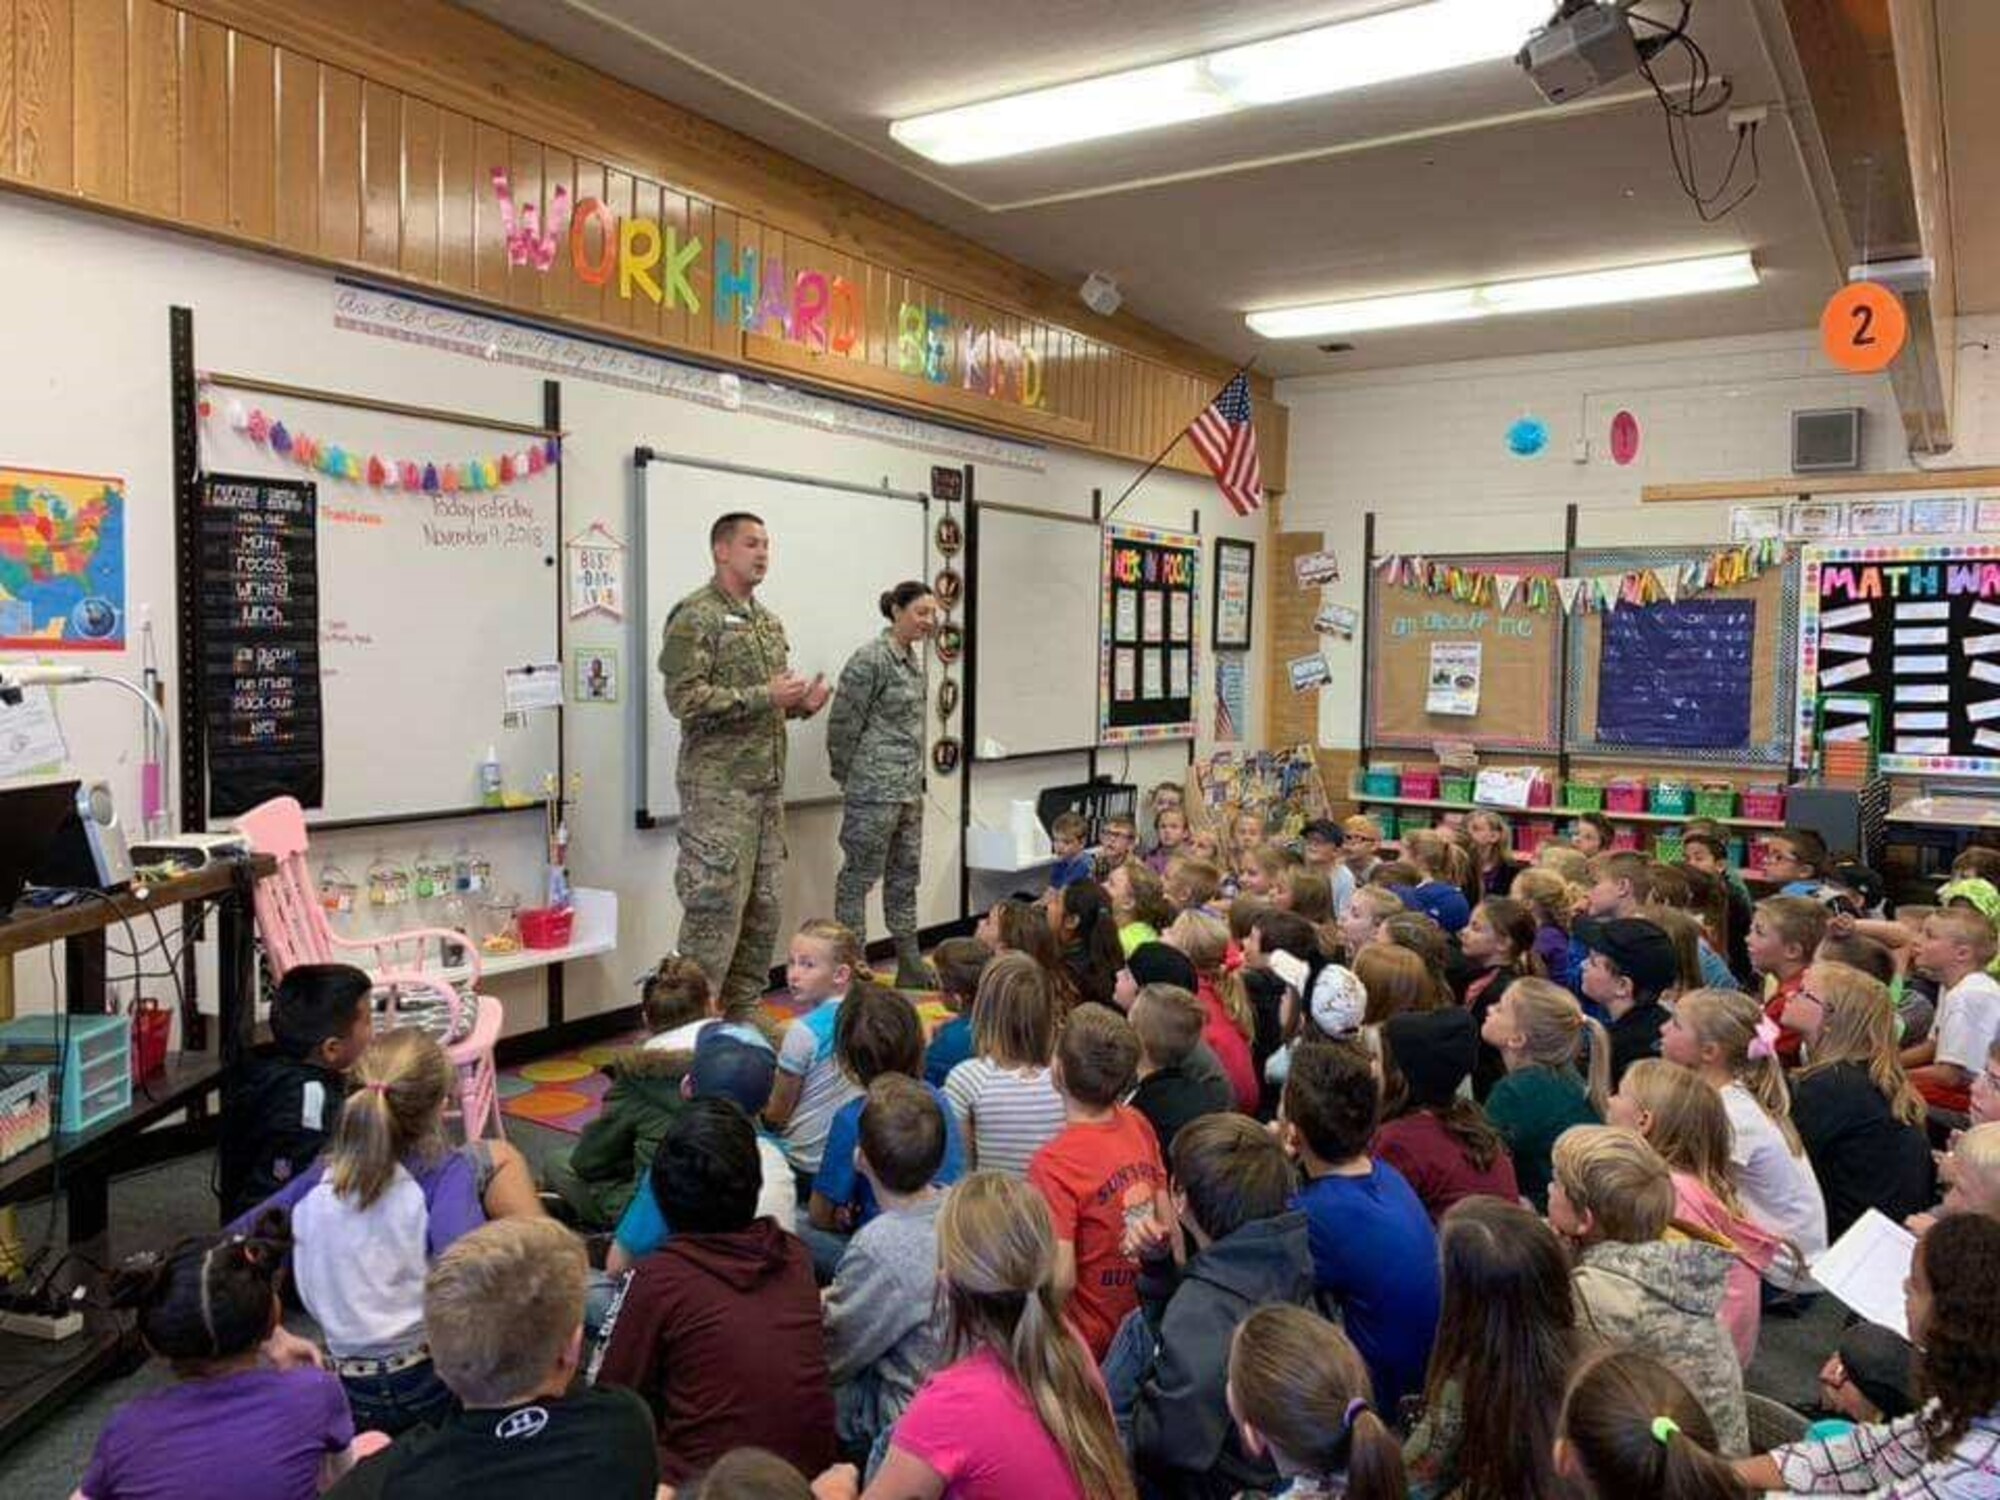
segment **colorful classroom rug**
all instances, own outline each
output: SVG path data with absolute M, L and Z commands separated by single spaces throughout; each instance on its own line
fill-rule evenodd
M 599 1112 L 610 1081 L 601 1068 L 619 1051 L 643 1043 L 645 1033 L 636 1031 L 628 1035 L 556 1053 L 516 1066 L 502 1069 L 497 1082 L 503 1114 L 563 1133 L 579 1134 Z M 807 1008 L 784 989 L 768 993 L 761 1005 L 775 1032 L 781 1033 Z M 928 1035 L 949 1015 L 934 992 L 912 995 Z

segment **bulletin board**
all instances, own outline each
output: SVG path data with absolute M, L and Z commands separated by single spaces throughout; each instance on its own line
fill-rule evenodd
M 1554 580 L 1563 574 L 1561 553 L 1464 556 L 1423 559 L 1425 564 L 1549 579 L 1547 609 L 1530 608 L 1525 589 L 1518 591 L 1504 611 L 1493 598 L 1474 603 L 1376 576 L 1367 633 L 1369 660 L 1368 741 L 1370 748 L 1429 750 L 1439 738 L 1468 740 L 1482 749 L 1554 754 L 1559 748 L 1563 616 L 1554 602 Z M 1476 712 L 1468 716 L 1427 712 L 1433 644 L 1477 643 L 1481 665 Z
M 1100 593 L 1100 744 L 1111 745 L 1194 738 L 1194 685 L 1199 679 L 1198 644 L 1201 544 L 1199 537 L 1140 526 L 1107 523 L 1102 529 L 1102 571 Z
M 1570 630 L 1567 748 L 1578 755 L 1640 755 L 1648 761 L 1783 766 L 1789 758 L 1796 675 L 1792 646 L 1799 618 L 1799 571 L 1790 560 L 1737 583 L 1643 606 L 1591 611 L 1577 617 Z M 1622 549 L 1573 553 L 1570 573 L 1585 578 L 1647 570 L 1676 575 L 1687 564 L 1705 562 L 1712 549 Z
M 1869 695 L 1881 703 L 1880 769 L 1889 774 L 2000 775 L 2000 546 L 1966 544 L 1811 547 L 1804 555 L 1798 658 L 1798 765 L 1811 765 L 1821 699 Z

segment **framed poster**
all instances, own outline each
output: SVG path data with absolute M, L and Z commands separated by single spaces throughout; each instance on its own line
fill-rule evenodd
M 1201 541 L 1197 536 L 1114 522 L 1102 527 L 1099 744 L 1112 745 L 1194 737 L 1196 729 L 1192 688 L 1199 679 L 1198 649 L 1191 639 L 1184 650 L 1169 651 L 1170 621 L 1198 619 Z M 1120 633 L 1120 596 L 1136 598 L 1138 620 L 1137 649 Z
M 1216 589 L 1212 625 L 1212 644 L 1217 651 L 1248 651 L 1251 645 L 1254 591 L 1255 543 L 1245 540 L 1218 538 L 1215 544 Z

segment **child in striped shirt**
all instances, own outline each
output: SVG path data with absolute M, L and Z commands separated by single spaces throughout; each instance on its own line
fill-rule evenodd
M 945 1083 L 945 1096 L 956 1116 L 968 1153 L 968 1168 L 1023 1176 L 1034 1154 L 1065 1126 L 1064 1105 L 1050 1075 L 1056 1034 L 1055 1008 L 1047 975 L 1030 955 L 1007 951 L 992 960 L 981 975 L 972 1013 L 975 1056 L 954 1067 Z

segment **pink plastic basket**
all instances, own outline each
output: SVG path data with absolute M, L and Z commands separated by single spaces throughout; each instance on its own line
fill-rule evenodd
M 1646 811 L 1646 782 L 1639 778 L 1616 778 L 1606 785 L 1606 809 L 1613 812 L 1634 813 Z
M 1555 789 L 1554 784 L 1548 777 L 1538 775 L 1529 785 L 1528 808 L 1549 808 L 1553 806 Z
M 1614 831 L 1611 847 L 1614 851 L 1625 852 L 1625 851 L 1636 852 L 1640 849 L 1640 832 L 1634 827 L 1618 827 Z
M 1743 818 L 1757 821 L 1782 822 L 1785 814 L 1785 794 L 1782 788 L 1769 785 L 1754 785 L 1744 788 L 1741 798 Z
M 1400 794 L 1403 798 L 1423 800 L 1438 800 L 1440 792 L 1440 777 L 1436 771 L 1404 771 L 1400 779 Z

